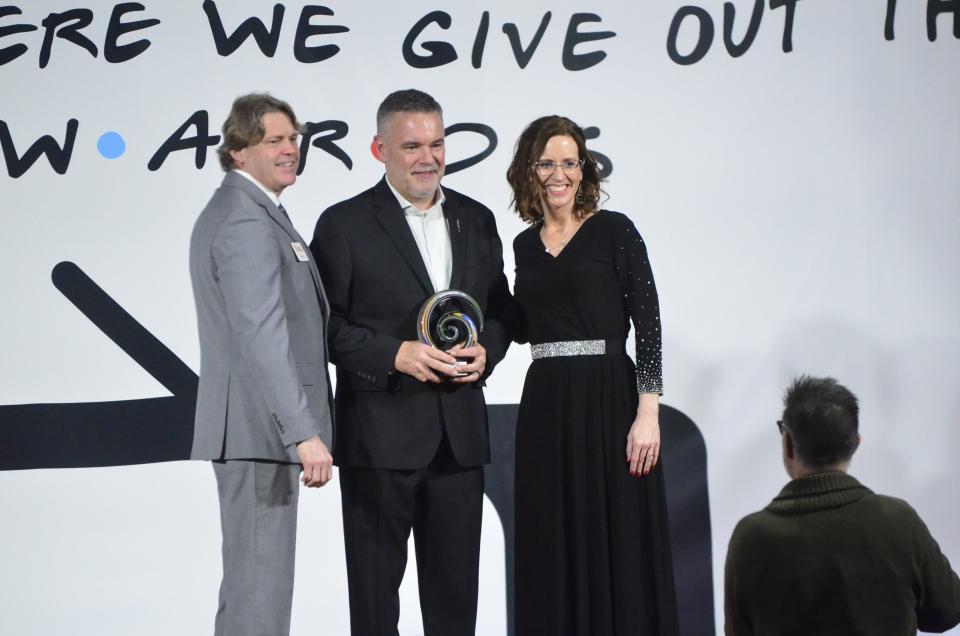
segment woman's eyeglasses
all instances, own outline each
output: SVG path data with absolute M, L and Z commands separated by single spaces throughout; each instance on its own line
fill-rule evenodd
M 552 160 L 536 161 L 532 162 L 535 169 L 540 176 L 551 176 L 559 166 L 563 172 L 568 174 L 573 173 L 581 168 L 584 164 L 584 160 L 565 160 L 558 163 Z

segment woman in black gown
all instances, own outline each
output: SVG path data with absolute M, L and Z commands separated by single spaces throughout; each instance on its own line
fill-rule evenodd
M 662 470 L 660 464 L 659 395 L 662 391 L 661 344 L 658 299 L 644 243 L 631 220 L 621 213 L 598 209 L 600 174 L 577 124 L 563 117 L 549 116 L 533 121 L 519 138 L 508 174 L 515 209 L 531 226 L 514 240 L 516 270 L 515 293 L 523 318 L 520 340 L 530 342 L 533 359 L 523 389 L 516 434 L 516 623 L 518 636 L 551 635 L 604 636 L 677 634 L 677 617 Z M 636 366 L 625 353 L 625 341 L 631 321 L 635 330 Z

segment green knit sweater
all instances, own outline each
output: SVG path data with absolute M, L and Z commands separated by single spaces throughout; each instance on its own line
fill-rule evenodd
M 941 632 L 960 623 L 960 581 L 917 513 L 903 500 L 876 494 L 845 473 L 827 472 L 792 480 L 764 510 L 743 518 L 735 529 L 728 548 L 725 576 L 725 631 L 728 636 L 832 636 L 902 636 L 922 631 Z

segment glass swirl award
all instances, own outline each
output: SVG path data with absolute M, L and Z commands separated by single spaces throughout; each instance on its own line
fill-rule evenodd
M 469 347 L 477 343 L 479 334 L 483 329 L 483 314 L 477 302 L 466 293 L 455 290 L 446 290 L 434 294 L 425 301 L 419 313 L 417 329 L 420 342 L 434 348 L 446 351 L 458 345 Z M 457 361 L 461 364 L 466 364 L 466 361 Z

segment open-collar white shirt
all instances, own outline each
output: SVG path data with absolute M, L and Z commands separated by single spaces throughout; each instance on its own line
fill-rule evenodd
M 249 180 L 254 184 L 279 208 L 280 206 L 280 201 L 277 194 L 267 188 L 249 173 L 237 168 L 233 168 L 233 171 Z
M 435 292 L 443 291 L 449 288 L 452 271 L 452 252 L 448 226 L 442 208 L 445 198 L 442 188 L 438 187 L 436 200 L 432 206 L 423 212 L 404 198 L 387 179 L 387 183 L 403 211 L 426 268 Z

